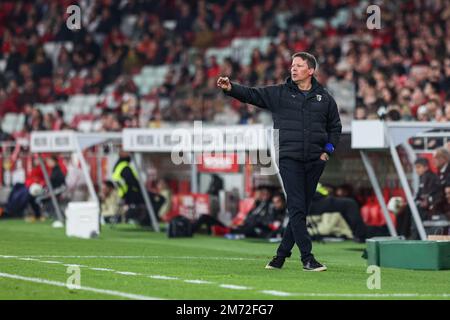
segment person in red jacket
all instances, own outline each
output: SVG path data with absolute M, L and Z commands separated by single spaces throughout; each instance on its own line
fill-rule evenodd
M 34 214 L 35 215 L 26 219 L 32 222 L 36 220 L 43 220 L 40 205 L 36 202 L 36 198 L 44 192 L 45 181 L 43 173 L 41 168 L 37 162 L 36 159 L 32 170 L 25 180 L 25 185 L 28 190 L 28 202 L 32 209 Z

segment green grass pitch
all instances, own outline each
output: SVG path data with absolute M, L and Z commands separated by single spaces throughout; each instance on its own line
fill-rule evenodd
M 26 223 L 20 220 L 0 220 L 0 299 L 119 299 L 142 298 L 179 299 L 450 299 L 450 271 L 418 271 L 381 268 L 381 289 L 368 290 L 367 285 L 368 276 L 366 262 L 361 256 L 365 245 L 350 242 L 314 244 L 314 252 L 317 258 L 328 266 L 329 271 L 317 273 L 302 271 L 297 249 L 282 270 L 265 270 L 264 266 L 274 253 L 277 245 L 257 240 L 229 240 L 222 238 L 200 235 L 187 239 L 168 239 L 164 233 L 155 233 L 129 225 L 104 226 L 98 239 L 87 240 L 66 237 L 63 229 L 53 229 L 49 223 Z M 68 272 L 69 265 L 79 265 L 80 289 L 66 288 L 67 279 L 75 274 Z

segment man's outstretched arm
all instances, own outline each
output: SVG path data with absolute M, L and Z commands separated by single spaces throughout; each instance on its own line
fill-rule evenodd
M 217 86 L 223 90 L 225 94 L 234 98 L 242 102 L 251 104 L 261 108 L 267 109 L 272 111 L 274 107 L 278 94 L 278 86 L 270 86 L 257 88 L 249 87 L 230 82 L 229 77 L 219 77 L 217 82 Z

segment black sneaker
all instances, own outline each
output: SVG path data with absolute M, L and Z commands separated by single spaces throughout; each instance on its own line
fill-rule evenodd
M 281 269 L 285 261 L 285 257 L 279 256 L 274 256 L 272 260 L 267 264 L 265 268 L 268 269 Z
M 311 259 L 304 263 L 303 264 L 303 270 L 306 271 L 316 271 L 314 272 L 326 271 L 327 269 L 327 267 L 318 262 L 315 258 L 311 258 Z

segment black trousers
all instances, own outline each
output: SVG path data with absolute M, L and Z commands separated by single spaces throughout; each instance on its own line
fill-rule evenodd
M 405 236 L 408 240 L 420 240 L 420 235 L 419 233 L 409 205 L 404 208 L 404 210 L 398 215 L 397 222 L 397 232 L 401 235 Z M 418 207 L 418 211 L 422 221 L 426 220 L 427 216 L 427 212 L 422 208 Z
M 277 251 L 277 256 L 287 257 L 291 257 L 291 251 L 295 243 L 300 251 L 302 262 L 306 262 L 313 257 L 312 250 L 312 244 L 310 236 L 307 231 L 306 218 L 309 213 L 312 200 L 317 187 L 318 181 L 324 170 L 326 162 L 320 159 L 316 161 L 308 162 L 303 162 L 288 158 L 281 158 L 279 165 L 280 174 L 287 197 L 287 204 L 289 221 L 280 244 Z
M 37 202 L 35 197 L 28 193 L 28 201 L 30 205 L 31 206 L 35 216 L 35 218 L 40 218 L 41 216 L 41 210 L 40 206 Z

